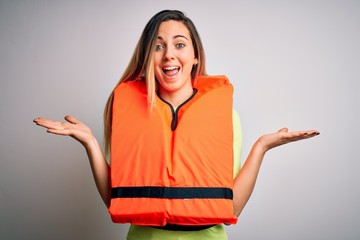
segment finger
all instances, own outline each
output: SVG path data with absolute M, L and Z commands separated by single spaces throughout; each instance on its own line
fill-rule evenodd
M 50 128 L 46 131 L 49 133 L 55 134 L 57 135 L 68 136 L 70 135 L 70 131 L 67 129 L 62 129 Z
M 306 139 L 319 135 L 319 132 L 315 130 L 310 130 L 310 131 L 292 132 L 288 133 L 286 137 L 285 138 L 289 141 L 296 141 Z
M 314 135 L 319 135 L 320 133 L 320 132 L 316 130 L 313 130 L 309 131 L 309 134 Z
M 53 122 L 55 121 L 48 119 L 39 117 L 37 118 L 36 118 L 32 121 L 36 123 L 43 122 Z
M 302 136 L 314 136 L 319 135 L 319 132 L 315 130 L 309 130 L 300 132 L 299 131 L 299 135 Z
M 60 132 L 66 130 L 68 131 L 72 129 L 74 125 L 74 124 L 67 122 L 61 122 L 47 119 L 37 118 L 39 119 L 35 119 L 34 121 L 37 125 L 49 129 L 47 130 L 51 130 L 47 132 L 64 135 Z M 69 132 L 65 132 L 64 134 L 69 136 Z M 52 132 L 55 131 L 57 132 Z
M 304 138 L 310 138 L 316 136 L 320 134 L 320 132 L 315 130 L 310 130 L 312 131 L 307 131 L 306 135 L 304 135 Z
M 51 120 L 42 118 L 38 118 L 33 120 L 37 125 L 44 127 L 50 127 L 58 125 L 61 125 L 61 123 L 56 121 Z

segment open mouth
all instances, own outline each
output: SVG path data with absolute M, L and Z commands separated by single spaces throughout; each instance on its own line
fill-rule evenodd
M 167 67 L 163 67 L 162 69 L 166 76 L 174 76 L 179 72 L 180 68 L 181 67 L 173 66 L 169 66 Z

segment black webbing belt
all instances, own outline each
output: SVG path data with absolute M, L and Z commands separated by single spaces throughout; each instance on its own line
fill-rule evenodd
M 233 194 L 232 189 L 228 188 L 206 187 L 154 187 L 144 186 L 142 187 L 118 187 L 112 188 L 111 193 L 111 198 L 156 198 L 179 199 L 209 198 L 212 199 L 233 199 Z M 182 225 L 168 224 L 161 227 L 154 227 L 165 230 L 178 231 L 197 231 L 207 229 L 216 225 L 202 225 L 188 226 Z
M 118 187 L 112 188 L 111 193 L 111 198 L 157 198 L 180 199 L 208 198 L 229 199 L 233 199 L 233 194 L 232 189 L 228 188 L 208 187 L 162 187 L 144 186 L 142 187 Z

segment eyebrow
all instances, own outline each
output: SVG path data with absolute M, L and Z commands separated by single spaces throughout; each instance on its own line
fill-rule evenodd
M 183 35 L 176 35 L 172 38 L 174 39 L 179 38 L 185 38 L 187 40 L 189 39 Z M 161 40 L 165 40 L 160 36 L 156 37 Z

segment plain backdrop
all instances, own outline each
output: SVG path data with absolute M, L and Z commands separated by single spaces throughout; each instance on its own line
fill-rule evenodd
M 266 155 L 253 195 L 240 217 L 237 225 L 226 227 L 230 239 L 245 239 L 249 240 L 360 239 L 359 137 L 360 43 L 360 1 L 340 0 L 318 1 L 257 1 L 195 1 L 191 0 L 173 1 L 92 1 L 0 0 L 0 142 L 0 239 L 125 239 L 128 225 L 113 224 L 96 189 L 85 152 L 82 146 L 71 138 L 50 135 L 31 121 L 38 116 L 59 120 L 70 113 L 90 126 L 98 140 L 102 143 L 102 112 L 107 98 L 125 69 L 145 24 L 157 12 L 164 9 L 178 9 L 183 11 L 193 20 L 199 31 L 206 51 L 208 74 L 226 74 L 235 86 L 234 107 L 241 117 L 244 141 L 242 155 L 244 161 L 254 141 L 263 134 L 287 127 L 291 130 L 316 129 L 322 132 L 318 137 L 274 149 Z

